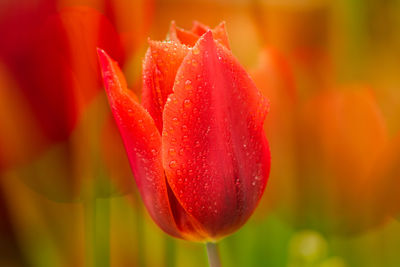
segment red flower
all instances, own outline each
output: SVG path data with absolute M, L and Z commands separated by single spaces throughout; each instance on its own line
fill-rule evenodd
M 168 42 L 151 41 L 144 61 L 142 106 L 138 103 L 132 91 L 128 90 L 123 75 L 116 63 L 103 51 L 98 50 L 105 85 L 112 111 L 120 131 L 140 193 L 151 216 L 162 229 L 169 234 L 180 238 L 199 241 L 216 240 L 233 232 L 246 222 L 254 210 L 262 195 L 269 175 L 270 163 L 269 147 L 263 129 L 263 122 L 268 110 L 267 100 L 260 93 L 248 75 L 229 50 L 224 23 L 211 30 L 197 22 L 191 32 L 177 28 L 172 24 Z

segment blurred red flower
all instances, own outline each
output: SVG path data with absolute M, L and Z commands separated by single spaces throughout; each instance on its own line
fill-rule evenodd
M 29 137 L 25 140 L 18 140 L 19 143 L 36 143 L 36 147 L 30 154 L 37 154 L 50 144 L 66 140 L 76 126 L 83 111 L 99 92 L 102 86 L 97 61 L 96 53 L 91 51 L 97 47 L 103 47 L 109 50 L 118 60 L 124 61 L 124 53 L 121 47 L 120 37 L 112 25 L 104 15 L 89 7 L 67 7 L 56 13 L 53 1 L 40 1 L 37 6 L 29 5 L 14 9 L 9 7 L 10 13 L 1 20 L 0 27 L 0 32 L 5 38 L 0 47 L 0 59 L 4 64 L 8 73 L 12 78 L 18 93 L 8 93 L 9 101 L 15 101 L 21 109 L 29 108 L 30 112 L 29 118 L 21 118 L 18 112 L 9 114 L 14 120 L 16 124 L 34 124 L 40 138 L 36 136 Z M 0 135 L 1 139 L 9 140 L 13 137 Z M 29 155 L 23 155 L 20 159 L 29 158 Z M 1 121 L 1 126 L 8 127 Z M 20 154 L 29 154 L 25 151 Z
M 87 191 L 93 179 L 110 172 L 115 178 L 125 167 L 115 171 L 116 166 L 128 165 L 120 160 L 118 165 L 110 162 L 100 150 L 120 151 L 119 147 L 123 147 L 119 137 L 111 134 L 105 146 L 99 134 L 100 130 L 113 131 L 113 124 L 104 127 L 109 109 L 102 88 L 100 69 L 97 63 L 96 47 L 107 49 L 119 62 L 124 63 L 129 52 L 124 37 L 129 31 L 130 27 L 123 27 L 124 33 L 117 31 L 117 22 L 109 19 L 117 7 L 110 4 L 104 7 L 104 14 L 95 8 L 94 2 L 87 6 L 66 5 L 51 0 L 27 1 L 16 4 L 12 1 L 3 4 L 4 15 L 0 17 L 0 33 L 4 38 L 0 45 L 0 86 L 5 89 L 0 91 L 0 99 L 1 109 L 7 111 L 0 116 L 0 169 L 18 168 L 20 178 L 32 188 L 52 199 L 68 201 L 82 197 L 82 191 Z M 124 175 L 124 179 L 117 178 L 118 183 L 127 184 L 123 180 L 130 175 Z M 108 196 L 107 190 L 100 190 L 102 196 Z M 124 1 L 117 1 L 122 6 Z M 139 34 L 135 38 L 139 40 Z
M 132 91 L 128 90 L 125 80 L 117 64 L 104 51 L 98 50 L 104 81 L 112 110 L 122 136 L 136 181 L 145 204 L 154 221 L 168 234 L 184 239 L 197 241 L 216 240 L 233 232 L 243 225 L 253 212 L 263 193 L 269 175 L 270 163 L 269 147 L 263 129 L 263 122 L 268 110 L 268 103 L 255 86 L 249 76 L 230 52 L 227 35 L 223 23 L 211 30 L 206 26 L 196 22 L 191 32 L 178 28 L 172 22 L 168 42 L 149 41 L 150 46 L 144 59 L 142 105 L 138 103 Z

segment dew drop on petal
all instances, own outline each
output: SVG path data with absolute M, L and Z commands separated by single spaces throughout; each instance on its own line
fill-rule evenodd
M 191 99 L 185 99 L 183 103 L 183 106 L 186 108 L 190 108 L 192 105 L 191 101 L 189 100 Z
M 173 161 L 170 161 L 169 166 L 172 168 L 176 168 L 177 166 L 177 162 L 175 160 L 171 160 Z
M 176 155 L 176 152 L 174 148 L 170 148 L 169 151 L 169 155 L 173 156 Z
M 192 89 L 192 85 L 190 80 L 186 80 L 185 85 L 185 89 L 189 90 Z
M 200 52 L 198 48 L 196 47 L 194 47 L 193 50 L 192 49 L 194 55 L 198 55 Z

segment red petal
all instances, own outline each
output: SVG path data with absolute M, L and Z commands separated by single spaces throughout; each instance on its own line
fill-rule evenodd
M 191 32 L 199 36 L 201 36 L 207 32 L 210 28 L 206 25 L 203 24 L 198 21 L 194 21 L 193 24 L 193 28 L 192 26 Z
M 184 58 L 190 49 L 176 42 L 165 42 L 149 41 L 150 47 L 147 52 L 144 62 L 143 71 L 143 81 L 142 104 L 147 110 L 153 118 L 158 129 L 161 133 L 162 127 L 162 111 L 167 98 L 170 93 L 172 93 L 172 89 L 175 79 L 176 73 Z
M 225 22 L 222 22 L 217 26 L 213 29 L 211 29 L 207 26 L 197 21 L 194 21 L 193 26 L 191 32 L 199 36 L 201 36 L 206 33 L 207 30 L 211 30 L 213 34 L 214 39 L 218 41 L 222 44 L 227 48 L 230 49 L 229 41 L 225 26 Z
M 171 24 L 168 36 L 170 41 L 175 41 L 175 42 L 191 46 L 194 46 L 200 36 L 189 31 L 187 31 L 181 28 L 177 27 L 174 21 L 172 21 Z
M 177 237 L 181 237 L 175 223 L 170 206 L 165 177 L 162 165 L 161 154 L 161 137 L 151 117 L 141 105 L 135 101 L 126 86 L 125 80 L 117 64 L 102 50 L 98 49 L 98 53 L 104 82 L 112 111 L 122 137 L 128 156 L 132 170 L 135 176 L 136 182 L 145 205 L 151 216 L 154 220 L 163 230 L 169 234 Z
M 214 39 L 218 41 L 223 45 L 230 50 L 229 40 L 228 37 L 225 26 L 225 22 L 222 22 L 212 30 L 213 35 Z
M 262 127 L 268 105 L 247 74 L 228 50 L 213 40 L 210 30 L 203 36 L 184 60 L 177 74 L 173 93 L 165 106 L 163 118 L 164 125 L 162 140 L 163 162 L 168 181 L 176 197 L 184 209 L 201 223 L 211 238 L 217 238 L 230 233 L 242 225 L 252 213 L 262 194 L 266 184 L 270 166 L 269 149 Z
M 193 47 L 201 36 L 207 32 L 205 31 L 210 30 L 209 27 L 194 20 L 192 31 L 187 31 L 181 28 L 177 27 L 174 21 L 172 21 L 171 24 L 168 36 L 169 40 L 184 44 Z M 225 26 L 225 22 L 223 22 L 211 30 L 213 34 L 214 39 L 218 41 L 222 44 L 227 48 L 230 49 L 229 41 Z

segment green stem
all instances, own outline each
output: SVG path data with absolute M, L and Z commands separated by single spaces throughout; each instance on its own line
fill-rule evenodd
M 208 254 L 209 266 L 212 267 L 221 267 L 221 263 L 218 251 L 217 244 L 215 243 L 208 242 L 207 244 L 206 242 L 207 256 Z

